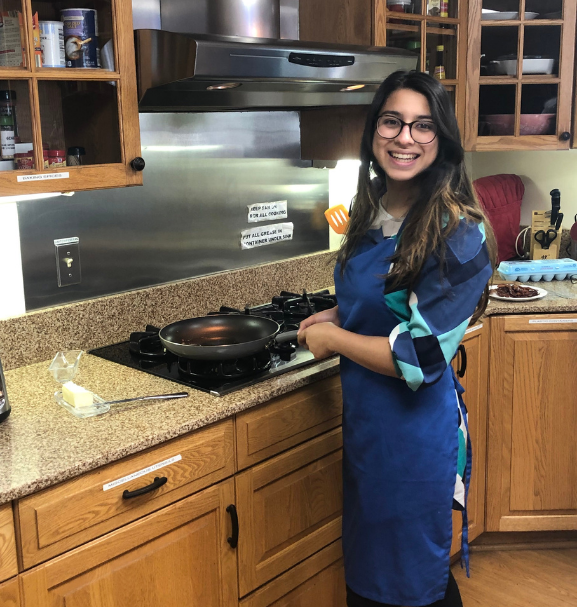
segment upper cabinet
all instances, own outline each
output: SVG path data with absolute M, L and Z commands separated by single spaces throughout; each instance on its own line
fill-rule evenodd
M 466 0 L 375 0 L 374 28 L 376 45 L 407 49 L 419 55 L 418 69 L 426 72 L 442 81 L 452 97 L 461 131 L 463 131 L 465 116 L 465 74 L 467 47 L 466 35 L 467 31 L 467 19 Z
M 552 150 L 567 149 L 571 146 L 572 98 L 574 67 L 576 4 L 574 0 L 469 0 L 469 15 L 467 77 L 467 115 L 465 129 L 465 148 L 471 151 L 545 149 Z
M 0 0 L 0 126 L 1 144 L 0 173 L 0 195 L 16 195 L 52 191 L 71 191 L 142 184 L 139 128 L 132 25 L 131 0 Z

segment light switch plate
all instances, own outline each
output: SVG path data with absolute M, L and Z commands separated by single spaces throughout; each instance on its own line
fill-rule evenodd
M 55 248 L 58 286 L 63 287 L 81 283 L 81 270 L 79 246 L 79 237 L 54 240 Z

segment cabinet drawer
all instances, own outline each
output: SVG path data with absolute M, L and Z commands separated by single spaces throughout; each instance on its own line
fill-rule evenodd
M 12 508 L 11 502 L 0 507 L 0 582 L 4 581 L 18 573 L 16 553 L 16 549 Z M 0 605 L 4 604 L 0 600 Z
M 325 432 L 340 425 L 342 420 L 342 394 L 340 376 L 334 376 L 270 401 L 264 405 L 237 415 L 236 421 L 237 435 L 237 460 L 239 469 L 243 469 Z
M 241 601 L 238 607 L 302 607 L 314 605 L 316 607 L 346 607 L 346 589 L 341 541 L 338 540 L 288 571 Z
M 236 478 L 236 491 L 239 522 L 239 581 L 240 595 L 244 596 L 341 537 L 342 493 L 342 430 L 338 428 L 238 474 Z
M 218 481 L 234 473 L 233 421 L 227 420 L 220 423 L 166 443 L 20 500 L 18 504 L 18 513 L 23 565 L 27 568 L 80 545 Z M 156 478 L 167 479 L 163 485 L 152 491 L 132 498 L 122 497 L 125 491 L 131 492 L 151 485 Z

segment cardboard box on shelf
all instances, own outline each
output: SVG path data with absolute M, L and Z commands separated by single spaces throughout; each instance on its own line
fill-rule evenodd
M 23 34 L 23 21 L 21 11 L 4 11 L 0 13 L 0 66 L 5 67 L 22 67 L 26 64 L 24 60 L 25 54 L 23 48 L 23 43 L 24 39 Z

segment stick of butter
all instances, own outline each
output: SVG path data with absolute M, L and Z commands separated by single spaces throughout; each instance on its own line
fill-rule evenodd
M 80 386 L 77 385 L 70 381 L 63 384 L 62 389 L 62 395 L 65 402 L 76 408 L 82 408 L 91 407 L 93 404 L 93 393 Z

